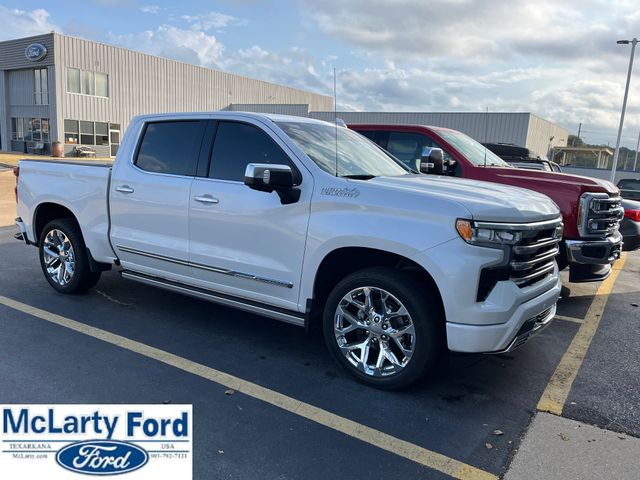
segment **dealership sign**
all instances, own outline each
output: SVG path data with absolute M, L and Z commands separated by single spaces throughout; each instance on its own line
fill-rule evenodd
M 34 43 L 27 46 L 25 50 L 25 56 L 28 60 L 33 61 L 39 61 L 45 58 L 47 54 L 47 48 L 42 44 L 38 43 Z
M 126 474 L 126 480 L 137 480 L 157 478 L 175 478 L 190 480 L 192 476 L 192 405 L 95 405 L 0 405 L 0 470 L 2 478 L 54 478 L 58 480 L 78 480 L 78 474 L 89 476 L 109 476 Z

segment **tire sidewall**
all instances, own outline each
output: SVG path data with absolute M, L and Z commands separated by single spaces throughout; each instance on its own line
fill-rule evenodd
M 336 286 L 327 299 L 323 316 L 323 332 L 328 349 L 336 361 L 350 373 L 363 382 L 384 389 L 398 389 L 414 382 L 434 366 L 443 352 L 444 338 L 444 321 L 439 307 L 432 301 L 425 284 L 411 274 L 391 268 L 372 268 L 349 275 Z M 373 377 L 360 371 L 347 360 L 338 347 L 334 331 L 334 317 L 339 301 L 351 290 L 365 286 L 381 288 L 395 296 L 408 310 L 415 328 L 415 345 L 413 355 L 408 365 L 399 373 L 386 377 Z

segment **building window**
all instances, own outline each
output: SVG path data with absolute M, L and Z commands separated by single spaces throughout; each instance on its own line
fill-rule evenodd
M 11 118 L 11 136 L 12 140 L 42 143 L 50 143 L 49 119 L 45 118 L 31 118 L 17 117 L 15 118 Z
M 108 75 L 107 74 L 71 68 L 67 68 L 67 93 L 75 93 L 93 96 L 108 97 L 109 95 Z
M 68 120 L 64 119 L 64 135 L 66 144 L 79 144 L 79 122 L 76 120 Z
M 95 124 L 95 144 L 102 146 L 109 146 L 109 123 L 97 122 Z
M 80 86 L 80 69 L 67 68 L 67 91 L 71 93 L 81 93 Z
M 108 97 L 108 75 L 101 73 L 95 73 L 95 95 L 102 97 Z
M 49 104 L 48 91 L 48 71 L 45 67 L 41 69 L 34 69 L 34 89 L 35 105 L 45 105 Z
M 94 123 L 89 121 L 80 121 L 80 143 L 83 145 L 95 145 L 94 128 Z
M 87 71 L 81 71 L 81 93 L 87 95 L 95 95 L 95 83 L 94 76 L 93 72 Z

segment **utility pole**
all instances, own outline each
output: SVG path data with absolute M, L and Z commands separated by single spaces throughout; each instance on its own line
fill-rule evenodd
M 636 148 L 634 162 L 633 166 L 633 170 L 635 173 L 637 164 L 638 156 L 638 151 L 640 148 L 640 132 L 639 132 L 637 145 Z
M 633 65 L 634 55 L 636 46 L 639 41 L 636 37 L 631 40 L 620 40 L 616 43 L 625 45 L 630 44 L 632 45 L 629 64 L 628 72 L 625 89 L 618 132 L 615 152 L 611 172 L 610 181 L 615 184 L 615 176 L 619 154 L 620 144 L 623 127 L 627 101 L 630 82 Z
M 579 125 L 577 136 L 578 139 L 580 139 L 581 131 L 582 122 L 580 122 Z

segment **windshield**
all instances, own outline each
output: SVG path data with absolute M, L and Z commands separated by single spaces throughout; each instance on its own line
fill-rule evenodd
M 449 130 L 438 130 L 437 133 L 446 141 L 454 147 L 471 162 L 477 166 L 485 166 L 485 154 L 486 156 L 486 166 L 494 166 L 509 167 L 511 166 L 495 154 L 486 148 L 481 144 L 470 137 L 460 132 Z
M 336 144 L 336 126 L 329 124 L 302 122 L 277 122 L 279 127 L 323 170 L 335 176 L 337 162 L 337 175 L 342 177 L 369 178 L 380 176 L 398 176 L 407 174 L 411 171 L 387 155 L 374 144 L 357 133 L 343 127 L 337 127 L 337 148 Z M 336 147 L 338 154 L 336 163 Z

